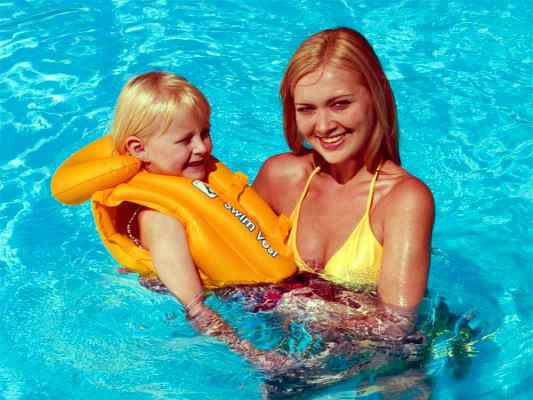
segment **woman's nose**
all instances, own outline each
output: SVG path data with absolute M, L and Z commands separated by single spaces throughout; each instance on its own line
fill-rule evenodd
M 335 124 L 331 117 L 330 113 L 326 110 L 318 110 L 317 113 L 317 117 L 315 125 L 315 129 L 316 133 L 320 136 L 326 136 L 334 130 L 335 130 Z

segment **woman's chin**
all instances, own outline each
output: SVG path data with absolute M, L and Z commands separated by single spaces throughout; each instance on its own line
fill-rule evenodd
M 327 151 L 318 151 L 319 154 L 326 163 L 332 165 L 336 165 L 341 164 L 347 161 L 352 158 L 354 158 L 352 156 L 341 151 L 333 151 L 335 152 Z

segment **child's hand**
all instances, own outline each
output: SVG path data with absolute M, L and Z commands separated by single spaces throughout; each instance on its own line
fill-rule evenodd
M 282 370 L 286 370 L 289 369 L 295 365 L 295 360 L 275 350 L 255 350 L 253 354 L 249 355 L 249 359 L 252 364 L 259 369 L 265 372 L 270 373 L 274 372 L 278 373 Z

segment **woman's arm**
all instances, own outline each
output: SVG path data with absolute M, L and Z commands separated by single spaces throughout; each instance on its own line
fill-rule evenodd
M 434 201 L 431 191 L 420 181 L 413 177 L 408 177 L 393 188 L 386 200 L 384 222 L 383 257 L 382 266 L 378 283 L 378 293 L 381 300 L 385 305 L 407 311 L 414 311 L 426 293 L 430 259 L 432 230 L 434 221 Z
M 259 367 L 267 369 L 285 362 L 285 358 L 273 351 L 262 351 L 254 348 L 250 342 L 239 338 L 233 329 L 215 312 L 207 307 L 203 302 L 203 288 L 189 250 L 185 229 L 177 219 L 152 210 L 143 210 L 139 215 L 139 221 L 142 245 L 150 251 L 157 274 L 168 289 L 184 306 L 188 317 L 195 328 L 202 333 L 215 337 L 225 343 L 233 350 L 245 356 L 253 363 Z

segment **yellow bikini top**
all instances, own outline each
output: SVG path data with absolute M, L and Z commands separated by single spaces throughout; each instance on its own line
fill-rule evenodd
M 325 278 L 334 282 L 348 286 L 355 286 L 369 284 L 377 285 L 382 262 L 383 247 L 375 237 L 371 229 L 369 216 L 375 185 L 379 171 L 378 167 L 371 181 L 365 213 L 355 228 L 343 244 L 328 261 L 324 269 L 319 274 Z M 301 196 L 290 217 L 292 227 L 288 241 L 288 246 L 292 250 L 295 262 L 301 270 L 317 273 L 305 263 L 298 252 L 296 236 L 301 206 L 309 188 L 312 179 L 321 168 L 317 167 L 310 175 Z

